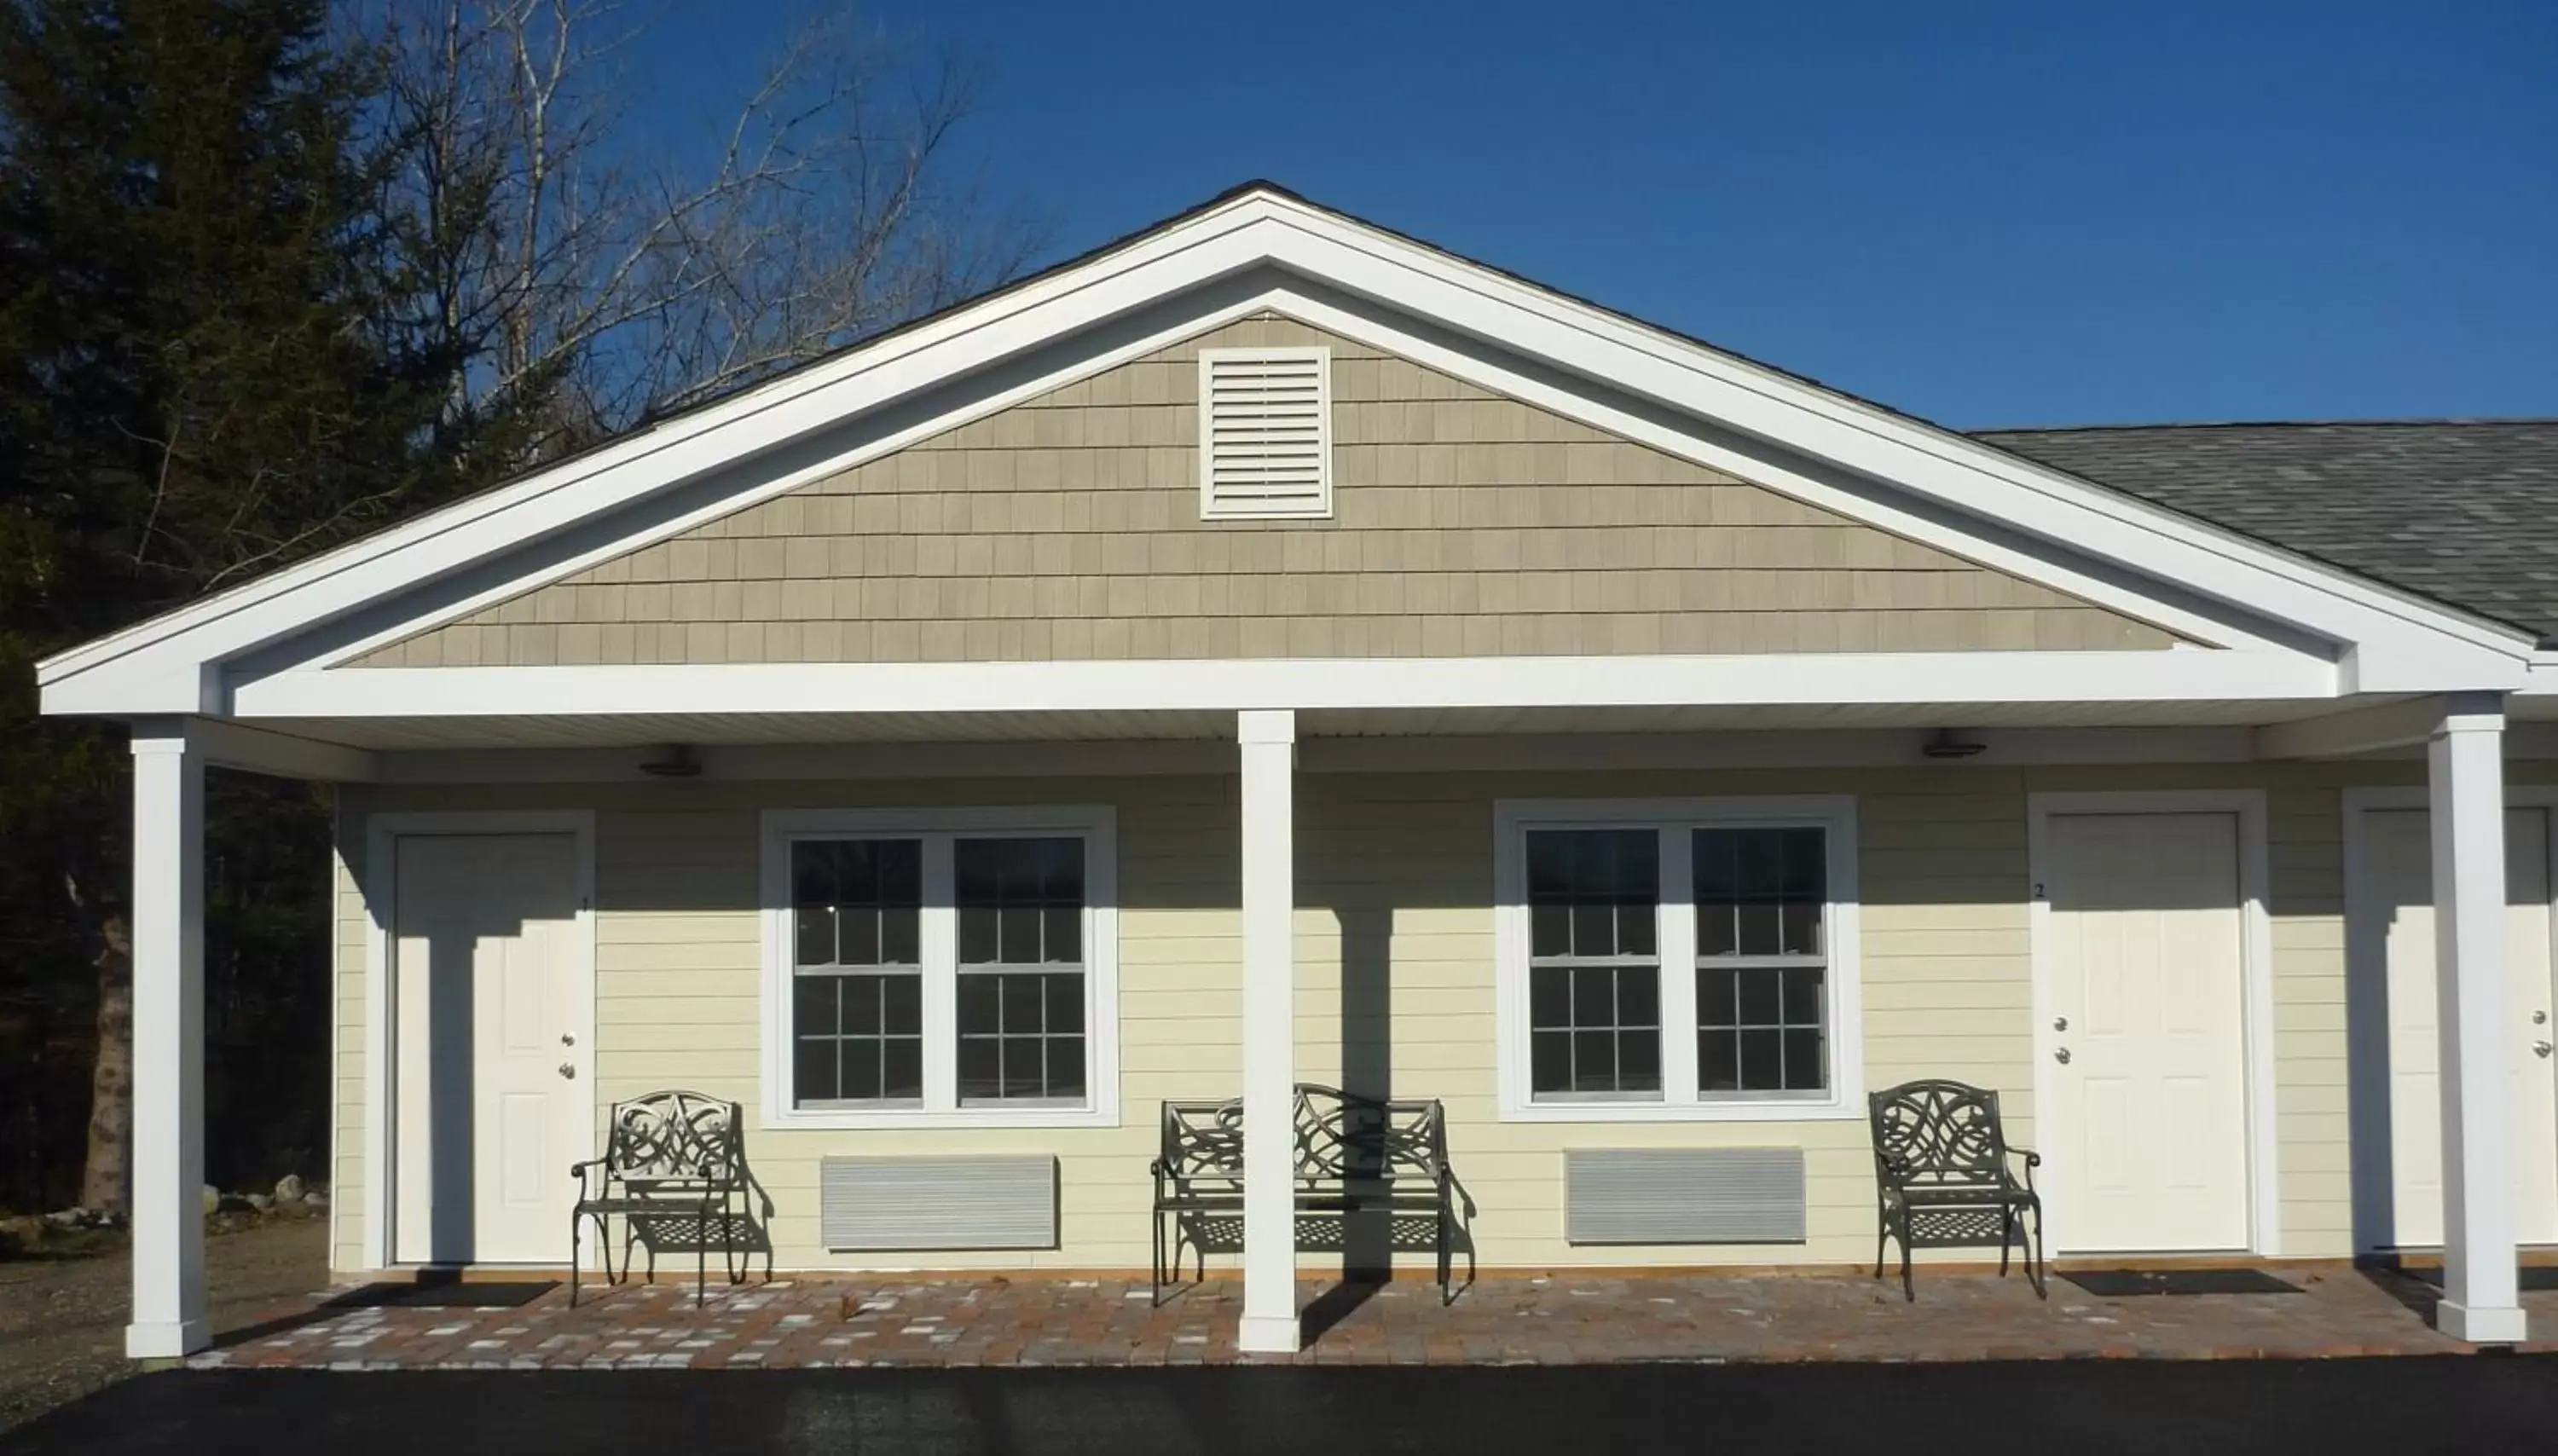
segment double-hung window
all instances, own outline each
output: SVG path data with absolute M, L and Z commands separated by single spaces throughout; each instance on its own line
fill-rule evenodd
M 1854 803 L 1842 798 L 1502 803 L 1496 813 L 1502 1115 L 1516 1120 L 1793 1119 L 1860 1115 Z
M 1016 810 L 779 812 L 766 816 L 768 1117 L 777 1124 L 816 1125 L 1106 1125 L 1116 1121 L 1113 838 L 1108 810 L 1042 807 Z

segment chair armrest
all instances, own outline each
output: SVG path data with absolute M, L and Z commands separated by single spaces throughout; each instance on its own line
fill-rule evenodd
M 2010 1147 L 2009 1153 L 2021 1159 L 2026 1170 L 2024 1181 L 2027 1191 L 2034 1192 L 2034 1170 L 2042 1164 L 2043 1160 L 2038 1152 L 2030 1148 Z
M 1451 1165 L 1443 1159 L 1437 1165 L 1437 1183 L 1444 1203 L 1453 1194 L 1456 1205 L 1462 1208 L 1465 1220 L 1469 1223 L 1477 1216 L 1478 1207 L 1470 1192 L 1454 1173 Z

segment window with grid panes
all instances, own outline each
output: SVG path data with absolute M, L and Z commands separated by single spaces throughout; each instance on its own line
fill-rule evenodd
M 1526 844 L 1530 943 L 1529 1045 L 1531 1094 L 1546 1099 L 1657 1096 L 1661 1087 L 1661 1031 L 1657 922 L 1659 863 L 1654 830 L 1555 830 L 1531 831 Z
M 1088 840 L 1083 833 L 983 834 L 929 832 L 912 835 L 798 837 L 787 840 L 789 883 L 789 1106 L 810 1111 L 983 1108 L 1074 1109 L 1091 1103 Z
M 792 1090 L 794 1103 L 807 1107 L 911 1103 L 923 1097 L 922 841 L 904 840 L 799 841 L 790 848 L 794 946 L 791 1006 Z
M 1699 1091 L 1704 1096 L 1819 1094 L 1829 1087 L 1826 977 L 1827 851 L 1823 829 L 1811 826 L 1699 828 L 1690 837 L 1697 938 L 1695 960 Z
M 957 929 L 957 1095 L 962 1104 L 997 1101 L 1079 1102 L 1085 1095 L 1085 981 L 1083 969 L 1084 846 L 1079 838 L 959 839 L 954 847 Z
M 1495 804 L 1501 913 L 1496 919 L 1501 1116 L 1522 1121 L 1821 1121 L 1859 1116 L 1856 803 L 1843 795 L 1717 799 L 1520 800 Z

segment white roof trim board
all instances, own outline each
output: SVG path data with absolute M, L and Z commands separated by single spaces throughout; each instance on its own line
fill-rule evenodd
M 1074 264 L 451 506 L 51 658 L 38 667 L 47 712 L 122 716 L 232 712 L 226 665 L 430 584 L 701 481 L 707 475 L 1174 301 L 1229 286 L 1189 325 L 1273 308 L 1535 403 L 2224 647 L 2291 654 L 2332 667 L 2336 694 L 2520 688 L 2534 651 L 2525 635 L 2291 555 L 1535 286 L 1270 189 L 1254 187 Z M 884 453 L 957 421 L 926 418 L 878 436 L 860 454 Z M 1092 372 L 1164 340 L 1151 336 L 1096 350 L 1072 372 Z M 600 549 L 503 586 L 509 596 L 601 559 Z M 980 414 L 1064 381 L 1040 377 L 975 404 Z M 845 464 L 833 459 L 757 485 L 770 494 Z M 498 595 L 494 591 L 439 611 L 448 620 Z M 690 527 L 701 513 L 656 524 L 655 537 Z M 1233 283 L 1266 276 L 1267 286 L 1238 300 Z

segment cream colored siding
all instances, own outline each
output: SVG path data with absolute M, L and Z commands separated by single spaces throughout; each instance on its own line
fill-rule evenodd
M 343 850 L 332 858 L 332 897 L 335 908 L 332 952 L 334 969 L 332 1097 L 334 1137 L 331 1164 L 331 1257 L 333 1269 L 364 1268 L 364 1219 L 373 1202 L 362 1137 L 367 1052 L 367 917 L 362 890 Z
M 2422 783 L 2422 765 L 2410 763 L 2358 765 L 2330 763 L 2134 769 L 2082 768 L 2046 770 L 2036 787 L 2071 791 L 2260 788 L 2266 790 L 2269 910 L 2272 930 L 2277 1151 L 2280 1206 L 2276 1223 L 2283 1255 L 2343 1258 L 2352 1255 L 2342 809 L 2345 786 Z M 2515 778 L 2529 778 L 2536 765 L 2515 765 Z
M 739 1101 L 749 1110 L 751 1164 L 779 1206 L 773 1231 L 783 1267 L 845 1266 L 858 1260 L 823 1251 L 816 1228 L 818 1159 L 828 1154 L 967 1150 L 1057 1153 L 1066 1246 L 1056 1252 L 931 1255 L 935 1266 L 1142 1267 L 1148 1262 L 1146 1165 L 1154 1150 L 1154 1109 L 1163 1098 L 1229 1096 L 1238 1076 L 1232 788 L 1223 780 L 1162 777 L 1099 784 L 1076 781 L 864 784 L 350 791 L 349 852 L 360 857 L 362 813 L 588 807 L 597 810 L 596 1088 L 599 1130 L 610 1102 L 676 1085 Z M 861 1132 L 760 1127 L 761 928 L 757 908 L 760 808 L 927 803 L 1024 804 L 1047 802 L 1115 804 L 1123 887 L 1120 938 L 1123 1125 L 1109 1129 Z M 342 963 L 347 1004 L 360 1007 L 365 969 L 360 903 L 348 907 L 355 952 Z M 363 1143 L 360 1079 L 340 1103 L 341 1157 Z M 338 1244 L 339 1268 L 364 1267 L 350 1224 Z
M 1481 1209 L 1474 1229 L 1487 1263 L 1511 1266 L 1847 1261 L 1872 1255 L 1871 1156 L 1862 1119 L 1781 1124 L 1535 1124 L 1498 1122 L 1494 1032 L 1492 806 L 1496 799 L 1853 793 L 1859 800 L 1866 897 L 1863 950 L 1869 1080 L 1925 1074 L 1965 1076 L 2011 1090 L 2030 1082 L 2023 934 L 2023 799 L 2013 780 L 1996 774 L 1651 774 L 1311 777 L 1300 786 L 1300 902 L 1299 931 L 1299 1075 L 1327 1081 L 1350 1066 L 1373 1088 L 1382 1069 L 1395 1096 L 1437 1096 L 1449 1105 L 1453 1161 Z M 1806 1152 L 1807 1244 L 1589 1249 L 1565 1244 L 1563 1162 L 1568 1147 L 1799 1146 Z M 1942 850 L 1929 825 L 1997 820 L 2009 805 L 2011 851 Z M 1955 1005 L 1984 986 L 2001 986 L 2015 1008 L 1947 1009 L 1939 987 Z M 2013 955 L 1983 959 L 1984 936 L 1968 927 L 2014 923 Z M 1990 909 L 1970 904 L 1984 873 L 1995 875 L 2007 853 L 2014 869 Z M 1390 1042 L 1374 1034 L 1381 1007 L 1391 1027 Z
M 1249 658 L 2168 647 L 2166 632 L 1287 320 L 1271 317 L 1232 324 L 372 653 L 361 666 Z M 1332 520 L 1202 521 L 1198 475 L 1197 355 L 1202 346 L 1320 343 L 1333 349 L 1335 513 Z
M 2257 787 L 2268 792 L 2281 1251 L 2291 1257 L 2350 1254 L 2340 816 L 2344 785 L 2420 782 L 2419 764 L 1697 773 L 1308 775 L 1299 780 L 1299 1077 L 1446 1101 L 1455 1163 L 1481 1210 L 1474 1232 L 1488 1266 L 1851 1262 L 1873 1255 L 1871 1160 L 1862 1120 L 1761 1124 L 1520 1124 L 1496 1120 L 1492 808 L 1498 799 L 1847 793 L 1859 806 L 1865 1068 L 1869 1089 L 1919 1076 L 1953 1076 L 2001 1090 L 2019 1142 L 2036 1141 L 2026 822 L 2031 792 Z M 1140 1269 L 1148 1261 L 1147 1171 L 1161 1099 L 1228 1097 L 1239 1083 L 1235 794 L 1227 777 L 795 784 L 717 783 L 349 791 L 346 826 L 352 872 L 361 875 L 362 814 L 384 810 L 594 808 L 597 812 L 597 1092 L 600 1103 L 669 1085 L 693 1086 L 760 1108 L 759 809 L 911 804 L 1110 803 L 1119 815 L 1122 1125 L 1118 1128 L 896 1133 L 758 1128 L 751 1156 L 776 1200 L 779 1258 L 784 1267 L 860 1267 L 818 1246 L 815 1221 L 818 1158 L 864 1151 L 1055 1152 L 1061 1160 L 1064 1244 L 1055 1252 L 930 1255 L 932 1265 Z M 1809 1241 L 1802 1245 L 1577 1249 L 1562 1240 L 1565 1148 L 1668 1146 L 1800 1146 L 1806 1153 Z M 364 909 L 354 880 L 341 873 L 337 1263 L 362 1267 Z M 2557 778 L 2546 765 L 2520 765 L 2517 782 Z
M 2269 893 L 2274 919 L 2274 1009 L 2277 1068 L 2277 1135 L 2281 1152 L 2282 1194 L 2281 1235 L 2286 1252 L 2344 1257 L 2352 1253 L 2345 917 L 2342 837 L 2342 789 L 2334 783 L 2280 786 L 2269 794 Z

